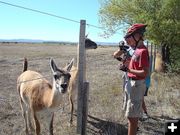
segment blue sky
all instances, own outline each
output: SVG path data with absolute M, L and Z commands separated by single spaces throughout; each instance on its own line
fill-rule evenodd
M 80 24 L 65 20 L 41 14 L 10 6 L 0 3 L 0 16 L 1 20 L 0 31 L 0 39 L 40 39 L 45 40 L 66 41 L 79 41 L 79 30 Z M 100 26 L 99 22 L 98 13 L 100 6 L 99 0 L 0 0 L 9 3 L 29 8 L 49 13 L 59 16 L 71 19 L 76 21 L 80 21 L 81 19 L 86 20 L 86 23 L 91 25 Z M 115 34 L 107 39 L 100 36 L 103 32 L 101 29 L 98 29 L 91 26 L 86 26 L 86 34 L 88 33 L 88 37 L 94 41 L 107 42 L 118 42 L 123 39 L 123 34 L 120 30 L 119 33 Z

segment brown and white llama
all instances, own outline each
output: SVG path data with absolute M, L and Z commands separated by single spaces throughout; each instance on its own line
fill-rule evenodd
M 52 72 L 53 81 L 53 85 L 50 84 L 40 73 L 33 71 L 27 70 L 28 64 L 27 59 L 25 59 L 24 62 L 24 66 L 23 73 L 18 77 L 17 82 L 17 88 L 20 98 L 20 103 L 24 120 L 26 134 L 28 134 L 29 133 L 28 128 L 33 129 L 31 121 L 31 116 L 32 118 L 35 130 L 35 134 L 38 135 L 40 134 L 40 123 L 37 114 L 38 112 L 41 116 L 42 115 L 44 114 L 46 119 L 49 126 L 49 135 L 53 135 L 53 122 L 54 112 L 58 106 L 59 107 L 62 103 L 64 93 L 65 95 L 68 91 L 70 106 L 70 125 L 72 125 L 73 121 L 74 102 L 76 94 L 77 84 L 77 79 L 78 69 L 74 66 L 73 65 L 74 59 L 72 59 L 70 63 L 62 69 L 59 69 L 56 65 L 53 59 L 50 60 L 50 65 Z M 85 43 L 85 49 L 95 49 L 97 48 L 97 44 L 93 41 L 89 39 L 86 36 Z
M 20 98 L 20 103 L 25 124 L 25 128 L 26 134 L 29 134 L 28 128 L 33 129 L 30 118 L 32 117 L 32 121 L 34 125 L 35 133 L 37 135 L 41 134 L 40 133 L 40 124 L 38 115 L 39 116 L 43 116 L 47 119 L 46 122 L 48 123 L 49 127 L 49 135 L 53 135 L 53 121 L 54 113 L 55 109 L 61 105 L 63 101 L 63 94 L 64 94 L 68 91 L 69 95 L 69 99 L 71 104 L 71 115 L 70 122 L 72 123 L 73 106 L 72 95 L 73 97 L 72 89 L 76 88 L 77 69 L 73 66 L 73 63 L 74 59 L 72 59 L 70 63 L 62 69 L 58 68 L 55 63 L 53 59 L 50 60 L 50 65 L 52 72 L 53 81 L 53 85 L 52 85 L 39 73 L 34 71 L 28 70 L 27 69 L 27 59 L 25 59 L 24 62 L 24 69 L 22 74 L 18 77 L 17 82 L 17 88 Z

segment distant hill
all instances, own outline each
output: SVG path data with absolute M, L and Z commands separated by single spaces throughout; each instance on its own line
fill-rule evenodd
M 73 43 L 77 44 L 77 42 L 65 41 L 54 41 L 48 40 L 50 41 L 46 40 L 32 39 L 0 39 L 0 42 L 8 42 L 23 43 L 61 43 L 66 44 L 64 43 L 70 44 L 68 43 L 73 44 L 75 44 Z M 94 41 L 99 45 L 103 45 L 114 46 L 118 45 L 118 43 L 106 42 L 100 42 L 96 41 L 98 42 Z
M 110 42 L 95 42 L 99 45 L 103 45 L 112 46 L 118 46 L 119 44 L 120 43 L 116 43 L 112 42 L 114 43 Z
M 43 40 L 33 39 L 0 39 L 0 42 L 13 42 L 26 43 L 43 43 Z

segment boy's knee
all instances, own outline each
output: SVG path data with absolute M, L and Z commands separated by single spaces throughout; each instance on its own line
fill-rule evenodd
M 128 121 L 132 124 L 136 124 L 138 122 L 138 118 L 136 117 L 128 117 Z

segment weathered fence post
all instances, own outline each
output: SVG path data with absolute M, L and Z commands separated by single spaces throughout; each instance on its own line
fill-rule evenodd
M 155 71 L 156 61 L 156 48 L 157 50 L 156 45 L 154 45 L 154 55 L 153 59 L 154 57 L 153 64 L 153 71 Z
M 146 45 L 147 43 L 147 48 L 149 51 L 149 42 L 147 41 Z
M 82 116 L 82 124 L 81 135 L 86 135 L 86 128 L 87 124 L 88 110 L 88 103 L 89 89 L 89 82 L 84 82 L 84 88 L 82 96 L 83 94 L 83 101 Z
M 85 82 L 86 80 L 86 62 L 85 45 L 85 30 L 86 22 L 85 20 L 81 20 L 80 23 L 80 33 L 79 37 L 78 54 L 78 64 L 77 62 L 78 68 L 78 87 L 77 110 L 77 133 L 83 135 L 85 135 L 86 131 L 86 127 L 87 113 L 87 94 L 89 87 L 89 83 Z M 86 96 L 86 100 L 85 98 Z
M 150 73 L 154 72 L 153 67 L 153 45 L 151 43 L 150 48 Z

